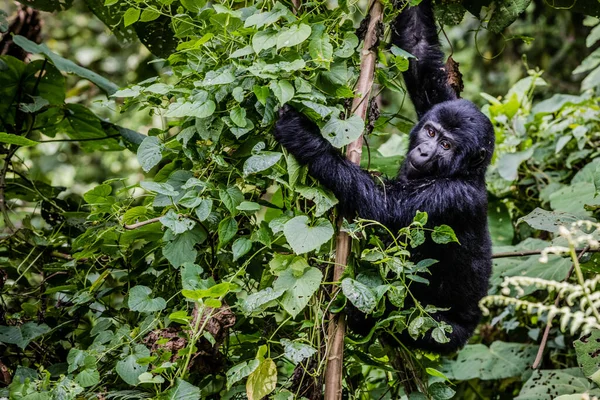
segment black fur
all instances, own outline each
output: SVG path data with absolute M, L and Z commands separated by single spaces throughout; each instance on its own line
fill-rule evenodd
M 411 259 L 415 262 L 429 257 L 440 261 L 431 267 L 430 285 L 412 283 L 411 290 L 420 302 L 451 310 L 433 314 L 434 318 L 445 321 L 453 327 L 449 343 L 439 344 L 428 335 L 414 342 L 407 336 L 402 338 L 406 343 L 429 351 L 450 352 L 463 346 L 472 334 L 480 318 L 479 301 L 486 294 L 491 270 L 491 244 L 487 223 L 487 195 L 484 176 L 494 150 L 494 135 L 491 123 L 471 102 L 458 99 L 447 84 L 430 4 L 425 0 L 420 6 L 403 11 L 395 23 L 394 43 L 418 57 L 418 61 L 411 59 L 411 67 L 405 74 L 406 85 L 421 119 L 411 132 L 409 151 L 397 178 L 382 185 L 376 184 L 369 174 L 350 162 L 321 135 L 318 127 L 304 115 L 287 106 L 282 109 L 275 130 L 276 139 L 303 164 L 308 165 L 310 174 L 335 193 L 343 213 L 379 221 L 391 229 L 397 229 L 409 225 L 418 210 L 429 214 L 428 227 L 446 224 L 454 229 L 461 244 L 439 245 L 429 241 L 415 249 Z M 351 327 L 369 326 L 363 322 L 349 321 Z

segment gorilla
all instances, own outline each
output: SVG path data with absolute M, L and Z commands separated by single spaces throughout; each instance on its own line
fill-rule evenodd
M 416 262 L 428 258 L 439 260 L 430 269 L 429 285 L 412 282 L 410 290 L 423 305 L 431 305 L 448 310 L 435 312 L 432 317 L 438 321 L 444 321 L 452 327 L 448 343 L 438 343 L 428 334 L 415 340 L 406 334 L 400 337 L 404 345 L 440 353 L 454 352 L 464 346 L 478 324 L 481 314 L 478 305 L 479 300 L 486 295 L 491 271 L 491 243 L 487 222 L 487 198 L 485 174 L 494 150 L 494 131 L 490 121 L 473 103 L 459 98 L 449 84 L 437 33 L 430 0 L 423 0 L 420 5 L 404 9 L 394 22 L 392 28 L 392 42 L 415 56 L 404 75 L 405 85 L 420 119 L 409 135 L 409 150 L 396 178 L 382 185 L 376 184 L 369 174 L 350 162 L 321 135 L 318 126 L 301 113 L 288 106 L 282 107 L 273 135 L 302 165 L 307 165 L 310 174 L 335 194 L 339 201 L 341 213 L 348 217 L 358 216 L 378 221 L 393 230 L 408 226 L 412 221 L 417 211 L 427 211 L 429 228 L 445 224 L 453 228 L 460 243 L 438 244 L 428 240 L 411 254 L 411 261 Z M 365 315 L 359 312 L 349 313 L 349 326 L 354 332 L 363 333 L 374 324 Z

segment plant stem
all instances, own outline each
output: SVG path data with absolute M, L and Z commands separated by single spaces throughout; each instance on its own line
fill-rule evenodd
M 365 37 L 361 55 L 360 72 L 355 91 L 358 96 L 354 98 L 352 106 L 353 114 L 361 117 L 364 121 L 367 115 L 368 101 L 372 87 L 377 55 L 374 49 L 378 42 L 378 27 L 382 20 L 383 14 L 383 6 L 378 0 L 374 0 L 370 8 L 369 14 L 370 20 Z M 328 329 L 327 364 L 325 375 L 325 400 L 342 400 L 342 382 L 344 339 L 346 325 L 345 316 L 342 312 L 339 316 L 331 315 Z M 347 233 L 339 231 L 336 241 L 336 254 L 333 281 L 339 281 L 346 267 L 350 253 L 351 239 Z M 362 153 L 363 135 L 348 145 L 346 153 L 347 160 L 359 165 Z M 342 220 L 340 216 L 338 223 L 338 231 Z
M 584 286 L 585 281 L 579 262 L 576 251 L 574 245 L 570 243 L 569 248 L 571 257 L 573 261 L 573 265 L 579 285 L 583 287 L 584 294 L 588 302 L 594 316 L 600 324 L 600 315 L 590 297 L 590 293 L 588 288 Z

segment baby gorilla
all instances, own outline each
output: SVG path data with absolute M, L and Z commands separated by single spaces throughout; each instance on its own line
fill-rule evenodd
M 348 217 L 357 215 L 363 218 L 377 220 L 392 230 L 397 230 L 410 224 L 417 211 L 428 212 L 428 228 L 446 224 L 453 228 L 460 243 L 438 244 L 428 240 L 411 254 L 411 261 L 416 262 L 429 257 L 440 261 L 430 268 L 429 285 L 412 282 L 410 290 L 421 303 L 449 309 L 432 315 L 436 319 L 447 323 L 453 327 L 449 343 L 439 344 L 429 334 L 414 341 L 407 334 L 401 338 L 408 345 L 426 350 L 447 353 L 461 348 L 472 334 L 480 318 L 479 300 L 486 295 L 491 268 L 491 244 L 487 222 L 487 195 L 485 183 L 485 171 L 490 162 L 494 147 L 494 131 L 489 119 L 471 102 L 459 99 L 448 84 L 430 3 L 424 0 L 420 5 L 403 11 L 394 23 L 393 43 L 416 56 L 404 76 L 407 88 L 420 120 L 410 133 L 409 150 L 396 179 L 386 182 L 384 186 L 377 185 L 369 174 L 350 162 L 321 135 L 318 126 L 302 114 L 287 106 L 280 110 L 280 117 L 275 128 L 275 137 L 301 164 L 308 165 L 309 173 L 335 194 L 339 201 L 341 212 Z M 351 315 L 349 324 L 356 332 L 369 325 L 364 319 L 358 323 Z

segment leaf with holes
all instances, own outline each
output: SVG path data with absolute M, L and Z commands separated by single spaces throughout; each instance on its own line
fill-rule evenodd
M 359 310 L 367 314 L 372 313 L 377 305 L 377 299 L 375 294 L 369 287 L 358 281 L 350 278 L 346 278 L 342 281 L 341 286 L 342 290 L 347 299 Z
M 335 147 L 339 148 L 348 144 L 354 141 L 362 134 L 364 127 L 364 122 L 358 115 L 354 115 L 345 120 L 338 119 L 336 116 L 332 116 L 330 120 L 325 124 L 321 130 L 323 136 Z

